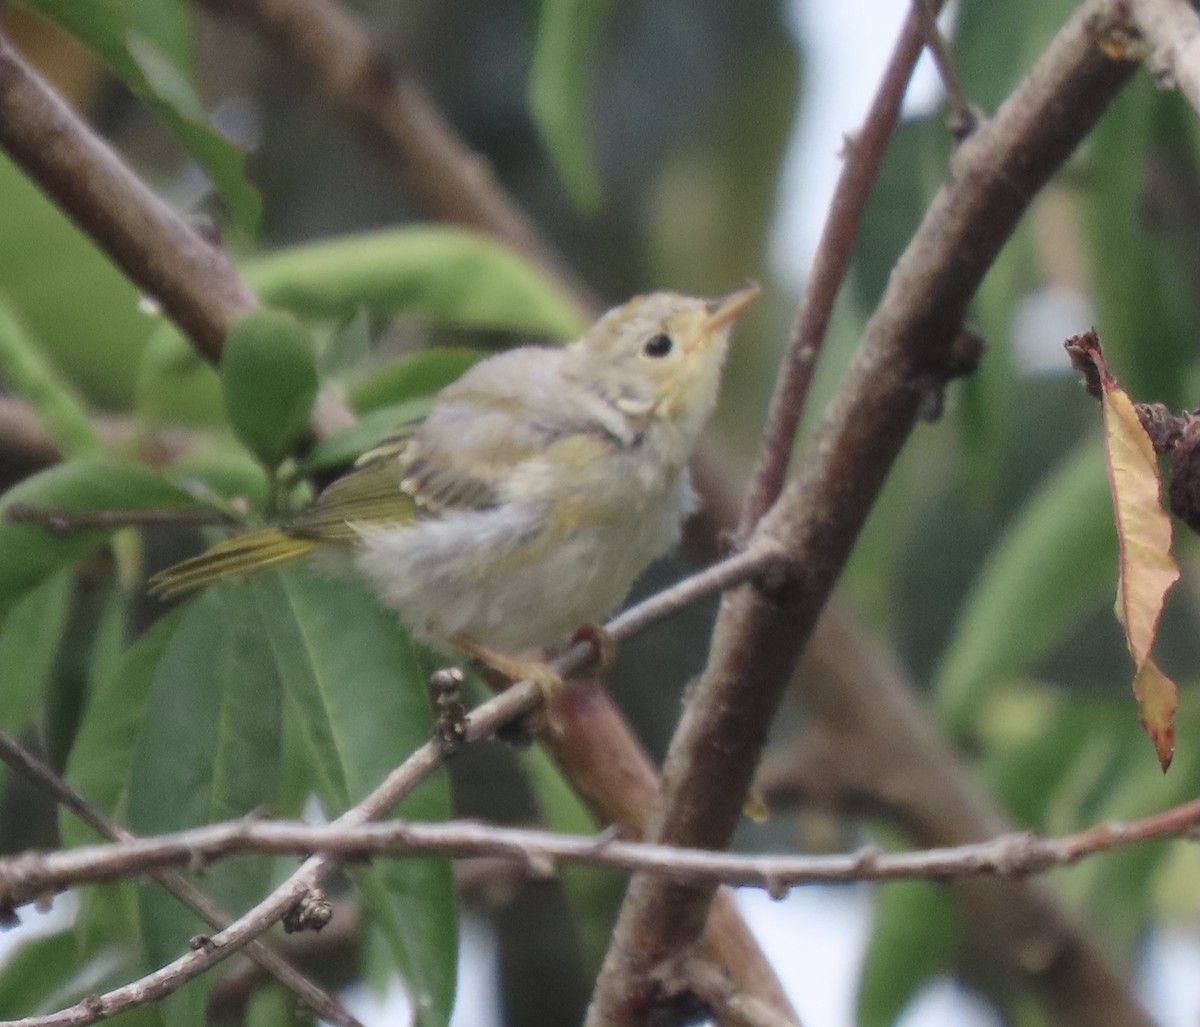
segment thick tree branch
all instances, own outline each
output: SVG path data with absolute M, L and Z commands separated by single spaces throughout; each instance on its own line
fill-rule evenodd
M 54 771 L 7 734 L 0 732 L 0 760 L 54 798 L 100 835 L 122 844 L 137 843 L 135 836 L 110 818 L 71 787 Z M 280 955 L 255 940 L 247 946 L 247 955 L 263 969 L 290 990 L 323 1019 L 340 1027 L 363 1027 L 339 1001 L 293 967 Z M 213 928 L 220 929 L 231 919 L 215 902 L 180 874 L 165 867 L 149 870 L 155 880 L 184 904 L 192 908 Z M 15 903 L 7 903 L 0 896 L 0 921 L 13 919 Z
M 731 854 L 620 840 L 608 832 L 595 836 L 579 836 L 466 821 L 431 823 L 397 821 L 384 824 L 318 825 L 247 818 L 153 837 L 133 838 L 48 854 L 31 853 L 0 859 L 0 905 L 12 907 L 80 884 L 108 882 L 180 866 L 204 866 L 218 859 L 245 854 L 302 855 L 317 853 L 343 861 L 382 857 L 497 857 L 553 871 L 558 862 L 653 874 L 672 881 L 709 882 L 762 889 L 781 898 L 796 886 L 898 880 L 941 880 L 980 875 L 1019 877 L 1073 864 L 1096 854 L 1164 838 L 1194 838 L 1200 825 L 1200 799 L 1132 822 L 1102 824 L 1064 838 L 1048 839 L 1025 833 L 1008 834 L 986 842 L 889 855 L 872 846 L 844 855 L 791 856 Z
M 687 706 L 664 768 L 664 796 L 652 839 L 668 844 L 723 849 L 734 827 L 771 720 L 793 668 L 892 463 L 916 421 L 923 400 L 963 363 L 956 347 L 967 302 L 1031 199 L 1073 150 L 1131 75 L 1136 65 L 1107 56 L 1104 44 L 1121 22 L 1118 0 L 1093 0 L 1077 11 L 993 120 L 981 126 L 955 154 L 949 182 L 941 189 L 891 276 L 887 292 L 867 328 L 862 347 L 820 428 L 800 474 L 758 529 L 785 545 L 793 563 L 773 588 L 744 587 L 726 595 L 714 635 L 709 665 Z M 592 1027 L 633 1025 L 655 999 L 651 979 L 655 968 L 695 943 L 707 918 L 713 887 L 671 883 L 645 875 L 634 875 L 586 1022 Z

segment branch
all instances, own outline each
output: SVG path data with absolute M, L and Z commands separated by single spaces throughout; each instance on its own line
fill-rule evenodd
M 693 691 L 668 754 L 654 840 L 687 847 L 721 849 L 729 842 L 770 723 L 792 670 L 892 464 L 917 419 L 923 400 L 964 362 L 956 351 L 967 302 L 1033 196 L 1073 150 L 1132 74 L 1135 65 L 1107 57 L 1101 46 L 1119 23 L 1120 0 L 1091 0 L 1074 14 L 1027 77 L 990 122 L 980 127 L 956 153 L 949 181 L 938 194 L 890 278 L 888 289 L 867 328 L 861 349 L 819 429 L 798 477 L 757 529 L 785 547 L 791 564 L 770 589 L 745 587 L 725 595 L 715 632 L 708 667 Z M 704 928 L 713 887 L 678 884 L 636 874 L 630 885 L 589 1013 L 589 1027 L 630 1025 L 653 998 L 653 969 L 693 944 Z
M 67 851 L 0 858 L 0 905 L 12 907 L 79 884 L 107 882 L 179 866 L 201 867 L 230 856 L 252 854 L 288 856 L 318 854 L 346 862 L 379 857 L 496 857 L 537 867 L 543 875 L 559 862 L 649 874 L 675 882 L 706 882 L 761 889 L 780 899 L 796 886 L 906 880 L 944 881 L 965 876 L 992 875 L 1019 877 L 1073 864 L 1092 855 L 1163 838 L 1200 838 L 1200 800 L 1194 800 L 1167 811 L 1126 823 L 1107 823 L 1055 840 L 1017 832 L 982 843 L 888 855 L 871 845 L 843 855 L 790 856 L 730 854 L 616 839 L 610 831 L 594 836 L 565 835 L 542 830 L 510 828 L 470 821 L 431 823 L 396 821 L 383 824 L 313 825 L 246 818 L 163 835 L 81 847 Z
M 760 455 L 740 519 L 737 538 L 746 538 L 778 497 L 784 483 L 809 388 L 840 285 L 845 276 L 858 227 L 899 113 L 907 85 L 924 45 L 924 30 L 918 10 L 926 0 L 916 0 L 906 19 L 861 130 L 847 145 L 847 150 L 818 245 L 804 298 L 781 368 L 768 413 Z M 935 8 L 941 8 L 941 0 L 933 0 Z
M 0 146 L 123 271 L 158 304 L 207 360 L 217 363 L 227 332 L 237 320 L 260 304 L 221 249 L 206 240 L 164 202 L 76 115 L 19 55 L 7 38 L 0 32 Z M 354 419 L 343 401 L 328 391 L 321 391 L 314 406 L 312 422 L 318 437 L 344 426 Z
M 176 322 L 210 360 L 216 360 L 229 327 L 258 303 L 222 251 L 205 240 L 147 186 L 61 101 L 0 33 L 0 144 L 23 170 Z
M 913 0 L 914 10 L 920 20 L 926 48 L 932 58 L 942 83 L 950 113 L 948 119 L 948 126 L 952 135 L 960 141 L 973 131 L 977 121 L 976 115 L 967 99 L 944 37 L 936 22 L 937 12 L 928 0 Z
M 54 798 L 100 835 L 122 844 L 136 844 L 135 836 L 110 818 L 71 787 L 49 767 L 5 733 L 0 732 L 0 757 L 8 766 Z M 247 955 L 327 1021 L 340 1027 L 363 1027 L 340 1002 L 294 968 L 281 956 L 255 940 L 247 948 Z M 210 898 L 180 874 L 166 869 L 150 871 L 156 881 L 196 912 L 211 926 L 218 929 L 229 922 L 229 916 Z M 15 919 L 15 904 L 0 898 L 0 923 Z
M 107 508 L 95 510 L 84 510 L 73 508 L 48 507 L 21 502 L 12 504 L 5 512 L 5 519 L 11 522 L 39 524 L 54 535 L 68 535 L 97 528 L 104 528 L 161 525 L 217 525 L 236 526 L 242 522 L 223 511 L 207 506 L 150 508 Z
M 1132 0 L 1132 18 L 1151 49 L 1147 62 L 1150 69 L 1162 83 L 1177 87 L 1196 111 L 1200 114 L 1200 14 L 1185 0 Z

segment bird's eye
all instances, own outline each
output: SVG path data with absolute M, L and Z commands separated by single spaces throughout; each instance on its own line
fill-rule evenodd
M 673 341 L 667 334 L 660 334 L 651 338 L 644 346 L 643 352 L 647 356 L 653 358 L 659 358 L 667 356 L 672 350 L 673 346 Z

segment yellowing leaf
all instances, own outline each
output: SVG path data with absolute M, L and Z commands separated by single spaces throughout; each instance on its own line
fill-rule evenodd
M 1164 771 L 1169 767 L 1173 754 L 1175 737 L 1174 716 L 1178 702 L 1176 684 L 1161 671 L 1152 658 L 1148 658 L 1140 667 L 1133 682 L 1133 691 L 1139 705 L 1141 726 L 1153 743 Z
M 1132 402 L 1108 371 L 1094 332 L 1074 340 L 1073 359 L 1089 358 L 1098 373 L 1104 419 L 1108 469 L 1120 551 L 1120 574 L 1116 613 L 1126 632 L 1127 645 L 1136 667 L 1133 690 L 1138 703 L 1142 726 L 1153 743 L 1164 772 L 1170 765 L 1174 747 L 1174 716 L 1177 704 L 1177 687 L 1150 658 L 1166 595 L 1181 574 L 1171 552 L 1173 526 L 1161 503 L 1161 487 L 1157 456 Z

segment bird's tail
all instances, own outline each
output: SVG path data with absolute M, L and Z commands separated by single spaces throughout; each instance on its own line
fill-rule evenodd
M 317 540 L 293 537 L 275 529 L 265 529 L 222 542 L 203 553 L 164 570 L 152 577 L 148 584 L 148 593 L 160 598 L 167 598 L 191 591 L 219 580 L 293 561 L 306 555 L 318 545 Z

